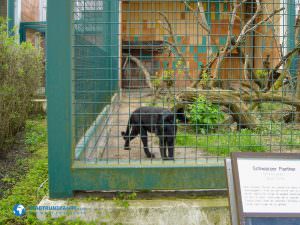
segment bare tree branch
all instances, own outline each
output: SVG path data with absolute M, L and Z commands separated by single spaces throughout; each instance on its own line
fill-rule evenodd
M 249 27 L 251 27 L 253 23 L 259 15 L 261 13 L 262 9 L 261 5 L 260 0 L 256 0 L 256 11 L 252 17 L 250 19 L 244 26 L 237 39 L 236 44 L 236 45 L 240 45 L 240 44 L 244 39 L 247 33 L 247 29 L 248 31 Z
M 274 22 L 272 18 L 269 18 L 269 19 L 272 24 L 272 34 L 274 35 L 272 35 L 275 42 L 275 46 L 277 50 L 280 57 L 280 58 L 283 57 L 282 47 L 279 42 L 278 39 L 277 35 L 276 34 Z M 269 13 L 268 7 L 264 7 L 266 12 Z
M 199 25 L 200 26 L 207 32 L 208 41 L 207 46 L 207 55 L 209 55 L 212 53 L 211 42 L 212 44 L 211 29 L 209 25 L 205 16 L 205 13 L 203 5 L 199 0 L 197 2 L 197 10 L 191 7 L 187 1 L 185 0 L 184 1 L 184 3 L 189 9 L 191 11 L 194 13 L 194 17 L 196 18 Z M 200 13 L 200 18 L 199 16 Z
M 232 115 L 239 126 L 243 128 L 254 129 L 259 123 L 257 118 L 251 113 L 249 113 L 249 109 L 246 103 L 277 102 L 293 106 L 300 108 L 300 100 L 295 98 L 277 94 L 271 93 L 265 93 L 253 92 L 249 93 L 237 91 L 229 90 L 216 89 L 216 88 L 209 90 L 205 90 L 193 88 L 188 88 L 176 95 L 177 102 L 175 108 L 184 107 L 184 105 L 194 102 L 197 97 L 201 96 L 205 97 L 209 101 L 213 103 L 213 104 L 222 105 L 228 108 L 232 111 Z
M 261 5 L 260 0 L 256 0 L 256 5 L 257 5 L 255 14 L 252 16 L 250 20 L 246 23 L 238 37 L 234 45 L 230 47 L 230 46 L 227 41 L 225 47 L 225 48 L 222 53 L 222 56 L 219 56 L 218 61 L 213 78 L 215 78 L 218 76 L 220 67 L 223 60 L 226 55 L 231 53 L 234 50 L 240 46 L 243 40 L 245 40 L 246 36 L 248 33 L 257 29 L 258 25 L 259 23 L 259 25 L 267 21 L 271 18 L 275 16 L 275 15 L 285 9 L 283 8 L 282 8 L 275 10 L 267 17 L 263 20 L 258 23 L 252 27 L 251 26 L 260 13 L 262 9 Z M 237 7 L 234 7 L 234 11 L 236 8 Z
M 166 14 L 162 12 L 158 12 L 160 16 L 161 15 L 163 17 L 164 21 L 167 25 L 167 29 L 164 25 L 163 27 L 169 34 L 171 38 L 173 43 L 177 46 L 177 44 L 174 32 L 173 31 L 172 26 L 168 19 Z
M 211 30 L 207 22 L 205 15 L 204 9 L 201 2 L 197 1 L 198 9 L 197 11 L 189 5 L 189 3 L 185 0 L 184 0 L 184 4 L 189 8 L 189 10 L 193 12 L 195 17 L 196 18 L 198 23 L 206 32 L 211 33 Z M 201 17 L 201 19 L 198 15 L 199 12 Z
M 125 56 L 130 60 L 131 60 L 137 64 L 137 65 L 142 71 L 144 73 L 146 82 L 149 87 L 153 90 L 153 86 L 151 82 L 151 76 L 149 72 L 142 62 L 136 57 L 129 54 L 127 54 L 123 53 L 123 56 Z
M 284 10 L 285 9 L 283 6 L 282 8 L 275 10 L 267 17 L 263 20 L 255 24 L 256 25 L 252 27 L 245 31 L 245 35 L 252 31 L 255 31 L 253 30 L 257 29 L 257 27 L 266 22 L 269 20 L 278 13 Z
M 244 79 L 247 80 L 249 78 L 248 69 L 249 58 L 247 54 L 245 58 L 244 62 L 245 60 L 244 65 Z
M 216 78 L 219 74 L 219 71 L 223 61 L 226 55 L 229 55 L 233 50 L 238 49 L 239 52 L 241 52 L 239 49 L 241 44 L 246 37 L 246 35 L 250 32 L 255 30 L 259 26 L 255 25 L 253 27 L 253 23 L 257 17 L 258 17 L 262 10 L 260 0 L 256 0 L 256 11 L 249 21 L 245 24 L 236 41 L 231 35 L 231 30 L 233 26 L 234 22 L 234 19 L 237 12 L 237 10 L 245 1 L 245 0 L 238 4 L 236 2 L 235 4 L 230 21 L 228 28 L 227 40 L 225 46 L 222 51 L 218 53 L 211 57 L 210 61 L 205 65 L 203 70 L 201 72 L 203 73 L 208 71 L 217 60 L 217 64 L 214 70 L 214 72 L 212 76 L 212 80 Z M 265 22 L 269 20 L 284 9 L 285 8 L 281 8 L 276 10 L 275 10 L 267 17 L 258 23 L 260 25 Z M 198 85 L 199 81 L 197 79 L 192 85 L 191 87 L 195 87 Z M 252 72 L 248 75 L 253 78 L 255 79 L 255 75 L 252 70 Z M 201 78 L 201 75 L 197 76 Z M 251 70 L 248 65 L 248 69 L 250 69 Z M 232 42 L 228 42 L 228 41 L 228 40 Z
M 270 90 L 272 86 L 277 80 L 278 79 L 284 79 L 286 73 L 284 72 L 289 68 L 285 68 L 283 72 L 279 77 L 275 78 L 274 79 L 274 74 L 277 73 L 277 72 L 281 66 L 289 60 L 293 58 L 300 49 L 300 43 L 298 43 L 298 44 L 294 49 L 289 52 L 283 57 L 281 59 L 271 71 L 269 72 L 268 77 L 268 83 L 266 87 L 263 91 L 266 92 Z
M 189 75 L 189 70 L 187 64 L 187 62 L 184 56 L 177 46 L 178 46 L 176 39 L 176 37 L 173 31 L 172 26 L 167 17 L 165 13 L 161 12 L 158 12 L 163 18 L 165 22 L 167 25 L 167 27 L 165 27 L 162 23 L 163 28 L 168 32 L 171 38 L 172 43 L 173 43 L 172 47 L 175 49 L 182 61 L 184 66 L 184 71 L 185 77 L 189 79 L 189 80 L 193 80 L 192 79 Z
M 223 49 L 220 53 L 218 57 L 217 64 L 215 68 L 214 73 L 212 77 L 212 79 L 215 79 L 218 75 L 219 77 L 219 71 L 223 61 L 225 57 L 230 49 L 231 40 L 232 36 L 233 27 L 235 22 L 237 11 L 246 0 L 243 0 L 242 2 L 238 4 L 237 2 L 234 3 L 234 7 L 232 12 L 230 21 L 228 26 L 228 30 L 226 43 Z

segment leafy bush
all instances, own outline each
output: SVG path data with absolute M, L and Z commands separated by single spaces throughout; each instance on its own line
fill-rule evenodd
M 212 130 L 213 129 L 220 123 L 224 120 L 224 113 L 220 110 L 218 106 L 214 105 L 208 101 L 202 96 L 199 96 L 193 104 L 189 105 L 188 109 L 187 116 L 190 122 L 197 132 L 197 134 L 199 130 L 201 133 L 205 133 Z
M 258 80 L 261 84 L 265 86 L 268 80 L 268 71 L 266 70 L 256 70 L 256 76 Z
M 19 44 L 16 36 L 10 38 L 7 33 L 7 26 L 3 19 L 0 19 L 0 96 L 0 150 L 3 150 L 13 143 L 15 133 L 23 127 L 31 106 L 31 101 L 38 86 L 41 77 L 44 71 L 43 66 L 43 55 L 41 50 L 35 48 L 29 43 L 25 43 Z

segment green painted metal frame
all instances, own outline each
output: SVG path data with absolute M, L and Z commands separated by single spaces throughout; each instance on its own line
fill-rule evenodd
M 13 35 L 13 31 L 15 24 L 15 0 L 7 0 L 7 12 L 8 28 L 8 33 L 11 35 Z
M 72 0 L 48 0 L 48 23 L 47 44 L 48 48 L 47 55 L 47 85 L 48 113 L 48 128 L 49 154 L 48 158 L 49 162 L 49 190 L 51 198 L 59 198 L 72 196 L 72 178 L 71 169 L 73 156 L 72 151 L 73 147 L 72 142 L 72 87 L 72 32 Z
M 60 198 L 71 197 L 74 191 L 85 190 L 162 190 L 170 189 L 175 190 L 182 189 L 186 190 L 191 189 L 226 189 L 226 182 L 224 166 L 220 163 L 206 163 L 198 165 L 194 163 L 179 164 L 173 163 L 162 165 L 143 165 L 139 164 L 135 165 L 131 164 L 124 165 L 98 164 L 90 164 L 73 161 L 75 148 L 74 139 L 73 121 L 72 116 L 73 108 L 72 104 L 73 100 L 72 91 L 73 66 L 72 11 L 72 0 L 48 0 L 48 20 L 47 43 L 48 48 L 47 55 L 47 87 L 48 109 L 48 130 L 49 152 L 49 192 L 50 198 Z M 113 7 L 118 7 L 118 0 L 113 0 L 110 4 L 117 4 Z
M 72 170 L 72 186 L 73 190 L 97 191 L 98 190 L 111 191 L 130 190 L 134 191 L 151 190 L 196 190 L 203 189 L 208 190 L 225 189 L 226 187 L 225 168 L 219 164 L 212 164 L 192 165 L 186 164 L 160 165 L 154 166 L 156 165 L 123 165 L 97 166 L 93 165 L 91 166 L 74 162 Z
M 295 34 L 295 29 L 296 5 L 295 0 L 288 0 L 287 3 L 287 33 L 288 37 L 287 42 L 287 50 L 290 51 L 294 49 L 296 45 Z M 290 68 L 290 72 L 293 77 L 296 77 L 297 75 L 297 57 L 294 57 L 292 64 Z
M 20 38 L 20 42 L 25 42 L 26 40 L 26 31 L 27 29 L 31 29 L 36 31 L 40 33 L 46 34 L 47 28 L 47 23 L 46 21 L 42 21 L 40 22 L 22 22 L 21 21 L 19 30 Z
M 296 7 L 295 0 L 288 0 L 287 3 L 287 13 L 288 17 L 287 20 L 288 38 L 287 47 L 288 51 L 292 50 L 295 46 L 295 11 Z

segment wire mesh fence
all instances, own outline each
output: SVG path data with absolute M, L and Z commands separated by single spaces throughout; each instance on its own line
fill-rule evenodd
M 300 152 L 300 127 L 298 126 L 300 105 L 300 87 L 298 81 L 299 27 L 300 17 L 297 2 L 276 0 L 202 1 L 160 1 L 132 0 L 128 1 L 88 0 L 74 0 L 73 27 L 73 121 L 75 160 L 93 163 L 159 163 L 203 163 L 219 161 L 233 151 L 262 152 Z

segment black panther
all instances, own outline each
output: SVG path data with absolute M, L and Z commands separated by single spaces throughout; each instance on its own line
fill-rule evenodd
M 148 158 L 155 158 L 155 155 L 149 151 L 148 145 L 148 141 L 147 132 L 154 133 L 159 137 L 159 141 L 161 157 L 164 160 L 174 160 L 174 147 L 177 129 L 176 119 L 176 115 L 170 111 L 170 110 L 158 107 L 140 107 L 133 112 L 130 116 L 127 127 L 126 132 L 121 133 L 125 141 L 124 150 L 130 150 L 130 141 L 134 139 L 138 135 L 140 135 L 144 148 L 144 152 Z M 168 147 L 168 156 L 166 150 Z

